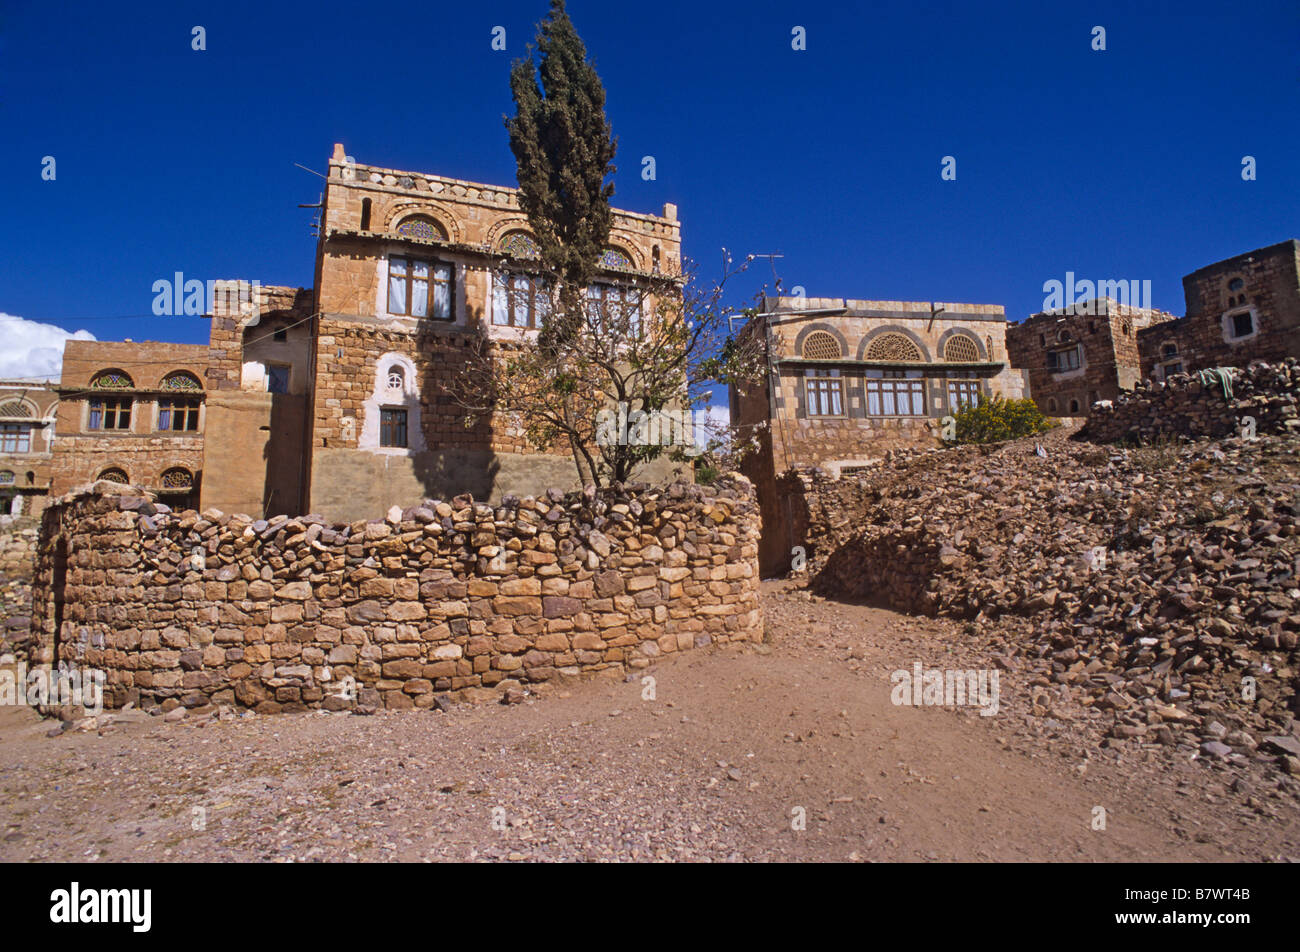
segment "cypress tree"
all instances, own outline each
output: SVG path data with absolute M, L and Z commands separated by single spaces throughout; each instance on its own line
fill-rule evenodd
M 605 179 L 615 172 L 616 143 L 604 111 L 605 91 L 562 0 L 551 0 L 550 14 L 538 27 L 535 53 L 530 45 L 527 58 L 513 62 L 509 81 L 517 113 L 506 121 L 511 149 L 516 158 L 521 204 L 536 238 L 543 265 L 560 284 L 559 307 L 543 330 L 541 344 L 547 350 L 572 339 L 580 320 L 585 290 L 596 274 L 598 262 L 606 247 L 612 218 L 609 202 L 615 188 Z

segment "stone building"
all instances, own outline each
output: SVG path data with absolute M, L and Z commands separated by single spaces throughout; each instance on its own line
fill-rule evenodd
M 576 472 L 569 453 L 538 453 L 511 421 L 497 417 L 470 426 L 446 386 L 484 336 L 494 347 L 526 347 L 537 336 L 543 315 L 535 245 L 515 189 L 358 164 L 337 144 L 329 164 L 316 257 L 314 288 L 300 289 L 226 280 L 209 289 L 210 344 L 70 342 L 66 345 L 53 481 L 56 494 L 98 478 L 116 479 L 168 494 L 168 502 L 260 516 L 315 514 L 344 521 L 467 492 L 482 500 L 575 486 Z M 592 309 L 655 306 L 636 289 L 652 275 L 680 273 L 680 225 L 671 203 L 657 216 L 616 210 L 599 280 L 587 292 Z M 689 474 L 689 468 L 664 459 L 637 474 L 654 482 Z
M 55 414 L 59 397 L 51 385 L 20 380 L 0 380 L 0 515 L 36 515 L 44 508 L 49 495 Z
M 127 483 L 157 492 L 172 508 L 193 508 L 199 500 L 203 467 L 206 414 L 204 381 L 208 362 L 207 346 L 152 342 L 109 342 L 69 340 L 65 343 L 51 466 L 51 493 L 61 496 L 73 487 L 100 479 Z
M 1042 312 L 1007 327 L 1006 342 L 1012 365 L 1026 372 L 1029 394 L 1045 415 L 1060 417 L 1086 416 L 1094 402 L 1113 399 L 1123 390 L 1130 390 L 1142 376 L 1138 337 L 1147 328 L 1169 325 L 1174 315 L 1154 309 L 1135 307 L 1104 297 L 1091 299 L 1063 309 Z
M 890 449 L 938 446 L 942 418 L 983 396 L 1023 397 L 1024 380 L 1007 361 L 1005 309 L 992 305 L 782 297 L 762 300 L 762 312 L 739 332 L 742 342 L 760 335 L 768 371 L 763 383 L 730 388 L 731 423 L 758 442 L 757 452 L 748 455 L 740 468 L 756 485 L 765 523 L 761 558 L 766 573 L 788 568 L 788 547 L 783 539 L 792 514 L 783 511 L 775 479 L 794 466 L 816 466 L 838 476 L 877 461 Z
M 1200 268 L 1183 278 L 1186 316 L 1173 322 L 1143 329 L 1138 335 L 1142 375 L 1147 379 L 1162 380 L 1168 375 L 1219 366 L 1244 366 L 1256 360 L 1276 362 L 1288 357 L 1300 357 L 1300 241 L 1292 239 Z

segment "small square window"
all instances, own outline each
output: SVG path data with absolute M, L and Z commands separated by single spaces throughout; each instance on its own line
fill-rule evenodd
M 268 369 L 268 392 L 273 393 L 285 394 L 289 393 L 290 375 L 290 366 L 281 364 L 269 364 Z
M 1253 316 L 1249 311 L 1231 315 L 1232 325 L 1232 337 L 1237 338 L 1249 336 L 1254 332 Z
M 287 328 L 282 327 L 275 330 L 273 334 L 273 340 L 279 342 L 287 341 Z

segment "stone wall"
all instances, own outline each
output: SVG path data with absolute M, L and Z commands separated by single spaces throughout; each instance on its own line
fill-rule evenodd
M 663 654 L 719 642 L 761 640 L 763 627 L 758 598 L 758 514 L 752 486 L 742 477 L 730 476 L 709 488 L 677 483 L 662 489 L 634 486 L 622 491 L 505 499 L 496 509 L 464 497 L 389 512 L 387 519 L 332 525 L 315 516 L 258 520 L 216 512 L 173 512 L 135 490 L 103 482 L 51 504 L 43 518 L 33 594 L 33 661 L 65 660 L 107 672 L 107 703 L 199 707 L 213 703 L 249 705 L 265 712 L 364 706 L 431 707 L 442 691 L 468 695 L 597 670 L 620 675 Z
M 17 577 L 28 578 L 32 575 L 37 539 L 38 518 L 29 516 L 0 516 L 0 576 L 8 578 Z
M 1296 409 L 1300 393 L 1300 363 L 1293 358 L 1274 364 L 1259 363 L 1249 368 L 1232 368 L 1231 397 L 1226 397 L 1219 381 L 1204 381 L 1199 373 L 1171 375 L 1167 380 L 1141 383 L 1130 393 L 1121 394 L 1116 400 L 1099 403 L 1078 436 L 1096 442 L 1127 440 L 1146 442 L 1167 437 L 1211 438 L 1242 434 L 1243 418 L 1254 417 L 1256 433 L 1300 432 L 1300 412 Z

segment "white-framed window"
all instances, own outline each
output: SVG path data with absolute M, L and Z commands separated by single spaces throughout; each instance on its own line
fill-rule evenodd
M 843 381 L 838 369 L 810 369 L 805 372 L 805 397 L 808 416 L 843 416 Z
M 1047 352 L 1047 370 L 1056 373 L 1062 373 L 1080 369 L 1082 365 L 1082 346 L 1076 345 L 1065 349 L 1055 350 Z
M 1248 307 L 1226 312 L 1222 319 L 1224 340 L 1228 342 L 1234 342 L 1244 340 L 1255 336 L 1258 332 L 1258 325 L 1257 316 L 1254 308 Z
M 494 325 L 527 328 L 540 328 L 550 313 L 550 291 L 548 282 L 541 276 L 519 271 L 497 271 L 493 277 L 493 296 L 492 321 Z
M 920 371 L 888 370 L 868 370 L 865 380 L 867 407 L 867 416 L 906 417 L 925 416 L 925 381 Z
M 450 263 L 394 255 L 389 257 L 388 280 L 388 314 L 446 320 L 453 320 L 452 301 L 453 267 Z

